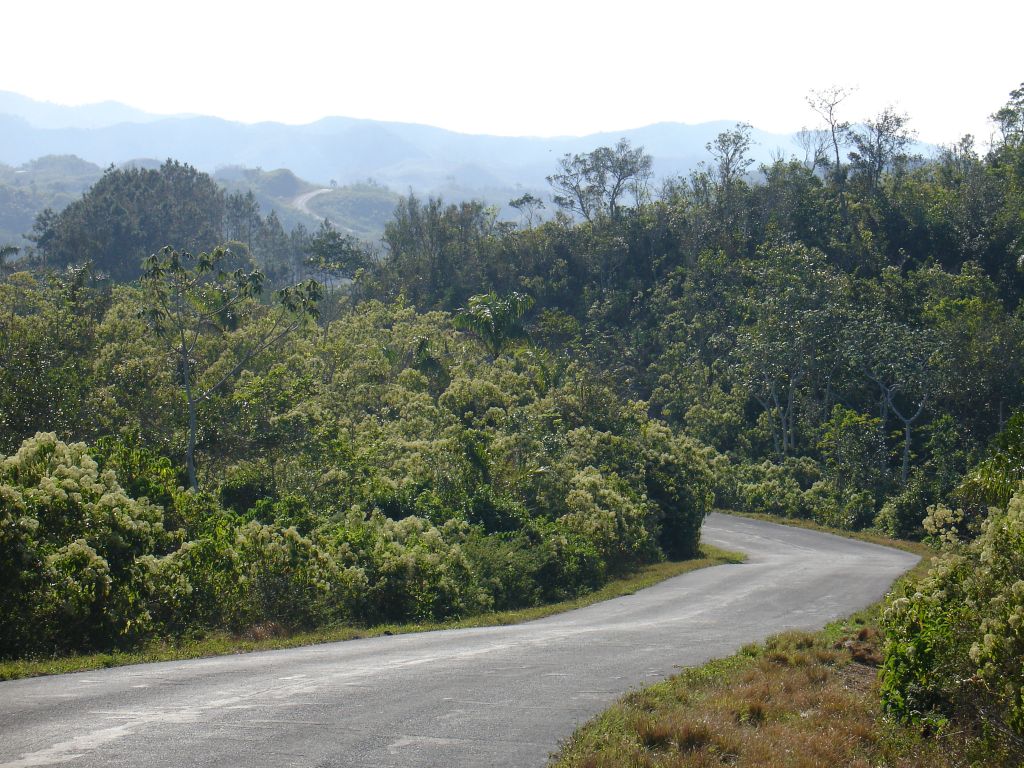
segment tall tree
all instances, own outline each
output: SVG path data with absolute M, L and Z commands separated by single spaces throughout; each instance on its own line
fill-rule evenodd
M 735 355 L 751 395 L 768 417 L 776 452 L 782 457 L 797 450 L 797 412 L 801 390 L 819 386 L 825 393 L 825 411 L 831 408 L 830 395 L 840 363 L 838 345 L 834 329 L 841 324 L 846 284 L 843 275 L 830 265 L 822 253 L 799 245 L 781 243 L 764 247 L 748 266 L 749 289 L 743 305 L 750 319 L 738 334 Z
M 273 308 L 266 312 L 253 299 L 261 293 L 264 280 L 263 273 L 239 269 L 229 274 L 219 269 L 229 254 L 222 247 L 197 256 L 166 247 L 146 259 L 142 281 L 148 302 L 146 318 L 155 335 L 164 345 L 173 363 L 185 397 L 188 421 L 186 463 L 191 489 L 198 490 L 195 456 L 198 428 L 198 408 L 220 390 L 257 356 L 275 346 L 316 315 L 316 304 L 320 297 L 320 286 L 313 280 L 277 291 Z M 201 359 L 204 340 L 211 335 L 218 341 L 207 359 Z
M 938 337 L 905 307 L 914 301 L 910 288 L 895 269 L 888 269 L 880 283 L 863 284 L 867 289 L 844 328 L 852 363 L 878 391 L 879 416 L 884 422 L 890 414 L 897 419 L 903 430 L 901 484 L 906 485 L 909 475 L 914 424 L 921 419 L 939 384 L 933 362 L 938 349 Z
M 877 194 L 884 172 L 901 177 L 906 171 L 910 157 L 908 150 L 914 138 L 914 133 L 907 128 L 909 117 L 889 107 L 875 118 L 866 120 L 863 125 L 851 130 L 850 135 L 854 148 L 849 155 L 854 176 L 862 180 L 866 191 L 870 194 Z
M 44 263 L 53 266 L 92 264 L 95 274 L 107 276 L 116 281 L 129 281 L 141 276 L 141 262 L 148 255 L 167 245 L 173 248 L 192 251 L 208 250 L 223 240 L 224 194 L 212 178 L 188 165 L 169 160 L 157 170 L 135 168 L 121 169 L 111 168 L 82 197 L 59 213 L 45 212 L 37 218 L 32 236 Z
M 623 138 L 613 147 L 600 147 L 589 153 L 581 154 L 567 154 L 559 160 L 559 172 L 546 177 L 554 192 L 553 201 L 562 208 L 591 222 L 602 216 L 618 217 L 622 200 L 630 194 L 635 202 L 645 200 L 652 171 L 652 159 L 641 147 L 633 148 L 628 140 Z

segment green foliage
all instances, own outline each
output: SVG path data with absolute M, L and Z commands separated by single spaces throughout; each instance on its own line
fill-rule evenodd
M 267 315 L 253 300 L 262 292 L 264 276 L 257 270 L 247 271 L 241 266 L 228 274 L 232 253 L 222 247 L 195 256 L 187 252 L 179 252 L 167 246 L 145 259 L 142 283 L 146 305 L 142 313 L 151 331 L 163 344 L 179 379 L 187 410 L 187 435 L 186 464 L 190 488 L 198 490 L 195 451 L 198 434 L 198 408 L 220 390 L 250 362 L 282 342 L 287 336 L 317 317 L 321 286 L 311 279 L 301 284 L 280 289 L 274 293 L 276 308 Z M 235 359 L 225 365 L 225 353 Z
M 884 619 L 886 643 L 882 683 L 883 701 L 889 712 L 902 719 L 968 723 L 997 747 L 992 754 L 1005 750 L 1008 765 L 1024 759 L 1024 674 L 1019 660 L 1024 656 L 1024 498 L 1014 495 L 1005 512 L 992 508 L 979 537 L 968 544 L 962 543 L 957 531 L 961 516 L 944 507 L 934 507 L 924 525 L 945 543 L 946 550 L 923 582 L 908 586 L 891 597 Z
M 512 344 L 528 337 L 521 321 L 534 304 L 534 300 L 531 296 L 515 293 L 503 297 L 493 293 L 469 297 L 466 308 L 460 310 L 453 321 L 456 327 L 477 337 L 494 359 Z
M 833 410 L 831 419 L 822 426 L 823 434 L 819 444 L 829 477 L 840 493 L 847 491 L 867 491 L 871 493 L 884 489 L 886 485 L 885 469 L 887 460 L 881 420 L 837 405 Z
M 334 279 L 352 279 L 363 268 L 370 263 L 364 246 L 354 237 L 340 232 L 332 226 L 329 221 L 324 220 L 319 228 L 312 236 L 307 246 L 309 255 L 306 261 L 307 265 L 312 267 L 322 274 L 328 275 Z
M 365 302 L 324 329 L 298 324 L 285 357 L 260 353 L 244 358 L 229 345 L 257 343 L 265 331 L 263 309 L 240 289 L 235 299 L 225 297 L 214 254 L 193 265 L 184 255 L 165 252 L 152 263 L 148 309 L 163 338 L 180 341 L 182 330 L 170 331 L 184 313 L 196 313 L 187 362 L 168 371 L 167 359 L 182 359 L 174 343 L 163 353 L 142 342 L 139 292 L 119 289 L 98 333 L 100 362 L 118 354 L 134 366 L 97 373 L 115 407 L 103 415 L 122 435 L 101 437 L 94 450 L 103 477 L 122 476 L 129 502 L 164 513 L 159 542 L 139 547 L 128 571 L 91 543 L 47 554 L 71 605 L 124 588 L 132 599 L 131 633 L 89 625 L 65 642 L 67 650 L 108 646 L 154 635 L 281 626 L 289 631 L 342 622 L 431 620 L 575 597 L 650 561 L 696 554 L 701 523 L 711 504 L 711 477 L 701 447 L 648 417 L 643 404 L 625 401 L 587 369 L 533 349 L 510 350 L 493 360 L 443 314 L 422 315 L 402 304 Z M 209 492 L 185 491 L 180 447 L 189 445 L 186 380 L 194 390 L 197 446 L 205 458 Z M 104 621 L 125 623 L 102 602 L 92 609 Z M 228 279 L 227 286 L 248 286 L 243 271 Z M 23 629 L 42 619 L 33 614 L 19 623 Z M 46 649 L 30 642 L 20 652 Z M 28 550 L 38 544 L 23 531 Z
M 638 202 L 643 200 L 647 193 L 646 186 L 651 176 L 652 158 L 641 148 L 633 148 L 628 140 L 622 139 L 613 147 L 600 147 L 587 154 L 567 154 L 559 160 L 559 171 L 546 178 L 555 192 L 553 199 L 556 205 L 589 221 L 593 221 L 603 216 L 617 217 L 620 212 L 621 200 L 629 195 Z
M 810 513 L 805 504 L 805 494 L 820 476 L 820 472 L 814 463 L 806 460 L 788 460 L 782 463 L 765 461 L 760 464 L 742 464 L 735 466 L 720 465 L 719 470 L 721 479 L 726 485 L 724 496 L 735 500 L 735 508 L 740 511 L 775 515 L 790 518 L 809 517 Z
M 148 586 L 141 558 L 166 549 L 172 543 L 162 526 L 162 510 L 148 501 L 131 499 L 122 489 L 112 471 L 101 472 L 82 444 L 64 444 L 51 433 L 40 433 L 24 442 L 14 455 L 0 457 L 0 618 L 0 655 L 19 655 L 31 650 L 64 651 L 126 643 L 150 630 L 150 617 L 146 608 Z
M 14 451 L 23 439 L 39 431 L 56 430 L 83 439 L 91 434 L 97 414 L 90 400 L 95 383 L 89 366 L 100 319 L 109 305 L 109 295 L 92 287 L 87 270 L 69 270 L 63 273 L 38 276 L 25 272 L 15 273 L 0 283 L 0 379 L 0 451 Z
M 964 478 L 958 490 L 958 496 L 968 503 L 986 506 L 1005 506 L 1024 483 L 1024 411 L 1013 414 L 1005 427 L 994 439 L 990 448 L 990 455 L 970 470 Z
M 923 472 L 913 472 L 906 486 L 886 500 L 879 511 L 874 524 L 889 535 L 907 539 L 921 539 L 924 533 L 923 523 L 926 516 L 928 507 L 936 501 L 936 491 Z
M 189 166 L 169 160 L 157 170 L 112 168 L 82 197 L 57 214 L 45 212 L 37 219 L 32 237 L 45 262 L 57 266 L 91 264 L 98 272 L 120 281 L 140 277 L 142 259 L 165 246 L 197 252 L 212 249 L 221 239 L 224 204 L 223 194 L 211 178 Z

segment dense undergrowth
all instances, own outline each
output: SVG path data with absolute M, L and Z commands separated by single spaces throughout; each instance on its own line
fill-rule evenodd
M 530 353 L 488 360 L 452 330 L 445 315 L 419 315 L 408 307 L 370 303 L 323 330 L 294 338 L 284 357 L 243 373 L 220 414 L 206 418 L 204 443 L 217 446 L 217 454 L 202 453 L 206 491 L 185 490 L 171 462 L 122 436 L 68 445 L 52 433 L 38 433 L 1 461 L 0 649 L 5 656 L 129 647 L 150 637 L 221 628 L 234 631 L 269 621 L 293 631 L 331 624 L 426 621 L 536 605 L 572 598 L 666 555 L 678 558 L 696 555 L 700 524 L 711 503 L 711 476 L 702 448 L 659 423 L 572 364 Z M 131 358 L 114 351 L 144 333 L 133 307 L 139 298 L 128 290 L 117 298 L 96 326 L 94 385 L 78 408 L 93 410 L 99 432 L 163 434 L 173 443 L 181 417 L 173 377 L 163 374 L 160 348 L 137 347 Z
M 395 623 L 361 626 L 349 624 L 324 626 L 313 630 L 290 630 L 274 622 L 263 622 L 235 632 L 221 630 L 195 631 L 176 637 L 154 637 L 128 649 L 93 653 L 51 656 L 47 655 L 0 661 L 0 680 L 56 674 L 141 663 L 177 660 L 286 648 L 388 635 L 448 629 L 514 624 L 537 619 L 629 594 L 690 571 L 719 564 L 743 562 L 744 556 L 702 544 L 699 556 L 681 561 L 665 561 L 644 566 L 627 575 L 612 579 L 601 588 L 572 599 L 525 608 L 495 611 L 438 621 Z

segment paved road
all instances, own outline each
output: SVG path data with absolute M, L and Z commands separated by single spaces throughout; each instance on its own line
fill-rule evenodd
M 639 593 L 523 625 L 423 633 L 184 662 L 171 662 L 0 683 L 0 766 L 283 766 L 542 766 L 549 754 L 576 728 L 631 687 L 664 678 L 681 665 L 693 665 L 731 653 L 744 644 L 789 628 L 817 628 L 872 602 L 917 559 L 905 553 L 825 534 L 714 514 L 704 526 L 705 541 L 750 554 L 747 563 L 705 569 L 670 580 Z

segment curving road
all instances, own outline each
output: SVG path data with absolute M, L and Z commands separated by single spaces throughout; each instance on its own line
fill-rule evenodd
M 679 666 L 695 665 L 787 628 L 817 628 L 877 600 L 896 577 L 917 562 L 910 554 L 827 534 L 715 514 L 704 525 L 705 541 L 749 554 L 747 563 L 703 569 L 665 582 L 639 593 L 523 625 L 413 634 L 201 660 L 162 663 L 0 683 L 0 766 L 317 766 L 541 766 L 560 741 L 629 688 L 666 677 Z
M 309 202 L 314 198 L 323 194 L 330 192 L 331 188 L 322 188 L 298 195 L 291 202 L 291 206 L 303 213 L 316 219 L 321 221 L 325 218 L 311 210 L 308 206 Z

